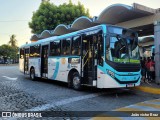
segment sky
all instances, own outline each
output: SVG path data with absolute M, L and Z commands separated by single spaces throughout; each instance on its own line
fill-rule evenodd
M 30 22 L 33 14 L 33 12 L 37 10 L 41 2 L 41 0 L 0 0 L 0 41 L 0 45 L 5 44 L 7 44 L 9 40 L 11 35 L 14 34 L 16 35 L 16 38 L 18 42 L 18 46 L 20 46 L 26 43 L 26 42 L 30 42 L 30 39 L 33 34 L 32 35 L 31 30 L 28 25 L 28 22 Z M 98 16 L 104 9 L 110 5 L 119 3 L 128 5 L 132 5 L 133 3 L 137 3 L 153 8 L 160 8 L 160 1 L 158 0 L 72 0 L 73 3 L 76 4 L 80 1 L 85 7 L 86 8 L 88 8 L 91 16 Z M 68 0 L 49 0 L 56 5 L 59 5 L 70 1 Z

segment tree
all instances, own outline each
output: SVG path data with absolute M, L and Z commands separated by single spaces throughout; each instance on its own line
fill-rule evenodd
M 13 60 L 13 62 L 17 59 L 18 47 L 13 47 L 9 45 L 5 44 L 4 44 L 0 46 L 0 57 L 3 57 L 4 61 L 5 61 L 9 58 Z
M 43 31 L 47 29 L 48 30 L 53 30 L 57 25 L 62 24 L 70 24 L 77 18 L 81 16 L 90 16 L 89 14 L 89 10 L 87 9 L 85 9 L 84 5 L 83 5 L 79 2 L 78 1 L 78 5 L 73 4 L 71 0 L 69 0 L 69 3 L 67 4 L 65 3 L 61 5 L 57 6 L 49 1 L 50 0 L 42 0 L 42 1 L 37 11 L 35 12 L 33 12 L 33 14 L 31 22 L 29 22 L 29 26 L 32 30 L 32 33 L 36 34 L 40 34 Z
M 7 57 L 13 57 L 14 52 L 16 55 L 15 49 L 12 47 L 6 44 L 2 45 L 0 47 L 0 56 Z
M 7 59 L 12 59 L 13 61 L 14 62 L 17 58 L 18 50 L 16 37 L 13 33 L 13 35 L 11 35 L 10 40 L 8 43 L 9 44 L 4 44 L 0 46 L 0 57 L 2 58 L 3 56 L 3 58 L 6 63 Z
M 13 35 L 11 35 L 10 39 L 11 40 L 7 43 L 13 47 L 17 47 L 17 42 L 16 37 L 13 33 Z

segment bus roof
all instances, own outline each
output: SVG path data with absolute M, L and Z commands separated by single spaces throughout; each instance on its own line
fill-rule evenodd
M 86 32 L 89 30 L 92 30 L 105 27 L 108 26 L 121 28 L 126 29 L 126 28 L 121 27 L 113 25 L 106 24 L 102 24 L 100 25 L 95 26 L 88 28 L 84 29 L 73 32 L 58 36 L 54 36 L 42 39 L 32 43 L 26 44 L 21 46 L 20 48 L 23 48 L 36 45 L 39 44 L 41 44 L 45 42 L 50 42 L 52 40 L 58 40 L 63 39 L 70 36 L 74 36 L 81 33 Z
M 32 43 L 26 44 L 21 46 L 20 48 L 26 47 L 39 44 L 46 42 L 48 42 L 52 40 L 56 40 L 63 39 L 67 37 L 72 36 L 85 32 L 89 30 L 92 30 L 100 28 L 104 26 L 104 25 L 107 26 L 104 24 L 100 24 L 102 25 L 99 25 L 92 27 L 77 31 L 73 32 L 58 36 L 54 36 L 42 39 Z

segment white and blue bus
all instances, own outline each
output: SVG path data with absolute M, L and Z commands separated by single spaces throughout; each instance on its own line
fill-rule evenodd
M 151 49 L 151 57 L 153 57 L 154 59 L 155 55 L 155 46 L 152 46 Z
M 20 47 L 20 58 L 19 63 L 20 71 L 27 75 L 30 75 L 31 80 L 35 80 L 35 78 L 43 78 L 65 82 L 67 82 L 69 87 L 71 87 L 77 90 L 81 88 L 82 85 L 93 86 L 99 88 L 109 88 L 132 87 L 140 85 L 141 75 L 139 55 L 138 41 L 138 37 L 137 33 L 132 30 L 110 25 L 103 24 L 81 30 L 58 36 L 55 36 L 39 40 L 39 41 L 24 45 Z

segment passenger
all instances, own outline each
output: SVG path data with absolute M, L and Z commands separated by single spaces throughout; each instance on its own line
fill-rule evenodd
M 153 74 L 155 70 L 154 66 L 155 64 L 155 62 L 149 58 L 148 57 L 148 61 L 146 67 L 147 65 L 147 70 L 148 82 L 151 82 L 153 79 Z
M 155 72 L 155 63 L 152 58 L 149 63 L 149 67 L 150 77 L 150 81 L 149 82 L 153 81 Z
M 141 58 L 141 62 L 140 60 L 141 64 L 141 72 L 142 78 L 142 82 L 145 82 L 145 61 L 143 60 L 146 60 Z

